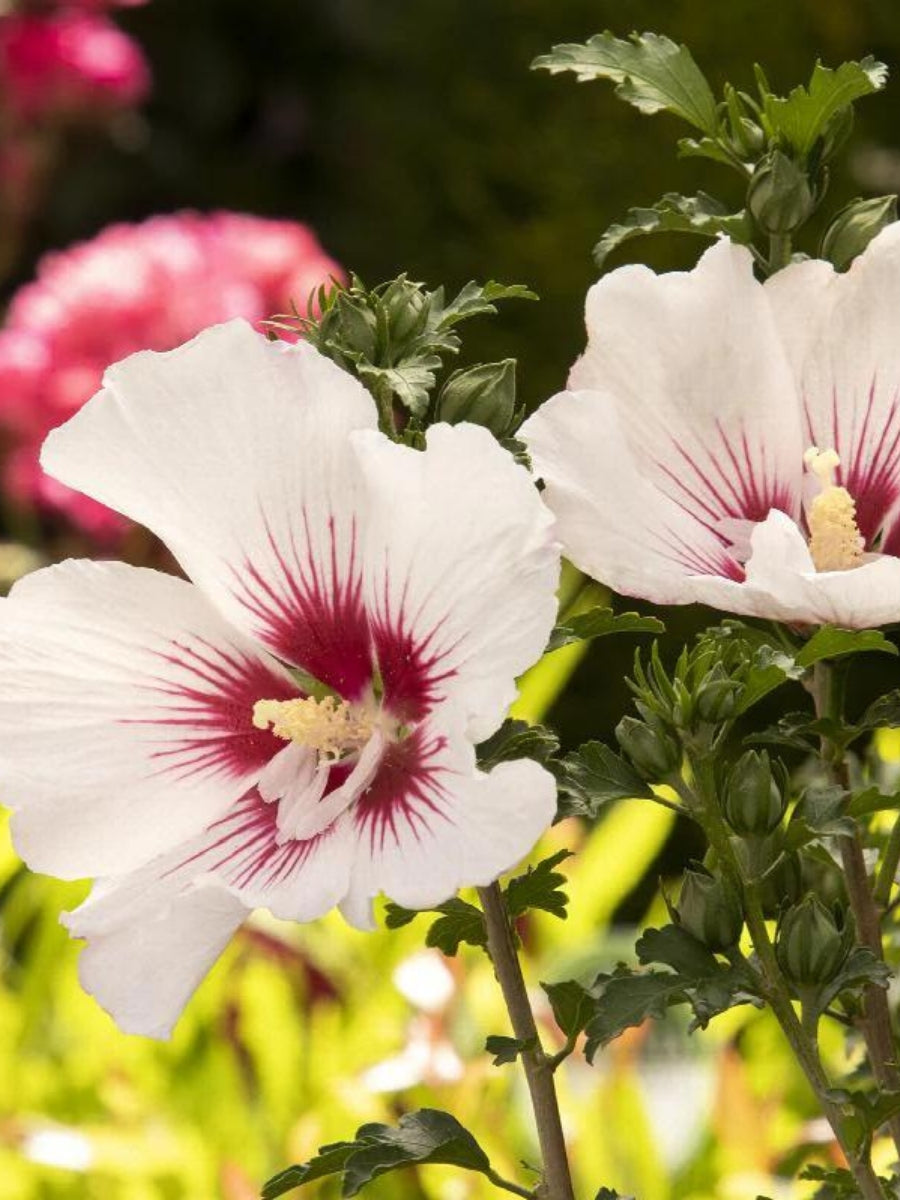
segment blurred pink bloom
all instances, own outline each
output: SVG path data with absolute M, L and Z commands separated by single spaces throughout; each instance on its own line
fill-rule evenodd
M 128 527 L 121 516 L 42 474 L 38 464 L 38 450 L 49 430 L 65 421 L 100 388 L 103 371 L 111 363 L 141 349 L 166 350 L 179 345 L 210 324 L 240 316 L 257 323 L 294 303 L 302 313 L 312 290 L 340 270 L 308 228 L 295 222 L 224 212 L 205 215 L 189 212 L 153 217 L 137 225 L 111 225 L 92 240 L 42 258 L 35 281 L 22 288 L 13 299 L 0 338 L 0 424 L 6 431 L 11 446 L 2 470 L 4 491 L 20 505 L 61 511 L 82 530 L 109 544 Z
M 68 8 L 48 15 L 20 13 L 0 18 L 0 76 L 5 104 L 20 120 L 33 121 L 57 115 L 78 116 L 100 109 L 130 106 L 144 99 L 150 87 L 150 70 L 138 45 L 101 14 Z

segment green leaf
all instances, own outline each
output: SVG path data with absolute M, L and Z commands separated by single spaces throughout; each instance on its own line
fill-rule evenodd
M 624 759 L 603 743 L 593 740 L 585 744 L 578 750 L 567 755 L 558 768 L 558 783 L 563 795 L 562 810 L 565 815 L 580 815 L 592 819 L 596 817 L 603 806 L 620 799 L 637 798 L 655 799 L 650 788 Z
M 562 1032 L 568 1037 L 573 1037 L 584 1029 L 593 1012 L 594 998 L 591 991 L 575 980 L 566 980 L 551 984 L 542 983 L 541 986 L 548 998 L 552 1008 L 556 1022 Z
M 859 99 L 882 89 L 887 79 L 887 67 L 869 56 L 860 62 L 845 62 L 834 71 L 817 62 L 808 87 L 798 86 L 785 98 L 764 94 L 762 123 L 771 137 L 783 139 L 798 155 L 806 156 L 819 138 L 823 136 L 832 120 Z
M 586 1026 L 587 1040 L 584 1053 L 591 1063 L 597 1051 L 619 1036 L 628 1028 L 642 1025 L 646 1020 L 662 1018 L 671 1004 L 682 1002 L 685 998 L 681 979 L 670 972 L 651 971 L 638 973 L 620 967 L 615 975 L 599 977 L 595 986 L 598 992 L 593 1015 Z
M 858 727 L 863 730 L 875 729 L 883 727 L 900 727 L 900 690 L 893 690 L 878 698 L 870 704 L 858 722 Z
M 745 739 L 748 743 L 783 746 L 806 753 L 816 752 L 821 738 L 826 738 L 837 746 L 847 747 L 860 732 L 855 728 L 830 717 L 815 718 L 804 712 L 786 713 L 775 725 Z
M 743 681 L 737 708 L 739 714 L 745 713 L 767 695 L 786 682 L 799 679 L 804 674 L 804 669 L 798 666 L 794 657 L 769 645 L 757 647 L 752 664 Z
M 483 947 L 487 945 L 487 935 L 483 913 L 476 907 L 458 898 L 454 898 L 442 904 L 437 910 L 442 914 L 432 925 L 426 937 L 426 943 L 428 947 L 440 949 L 445 955 L 452 957 L 456 955 L 461 944 Z
M 568 897 L 560 888 L 566 883 L 566 877 L 553 869 L 572 854 L 567 850 L 562 850 L 533 866 L 529 866 L 525 873 L 512 878 L 504 890 L 506 906 L 511 917 L 521 916 L 530 909 L 540 909 L 565 920 Z
M 761 1005 L 754 979 L 744 966 L 723 964 L 697 939 L 680 926 L 672 924 L 659 929 L 647 929 L 637 943 L 636 950 L 640 963 L 666 965 L 674 970 L 683 987 L 683 997 L 690 1005 L 695 1015 L 691 1029 L 699 1027 L 704 1028 L 714 1016 L 732 1007 L 747 1003 Z
M 855 818 L 863 818 L 884 811 L 897 811 L 900 807 L 900 793 L 888 794 L 882 794 L 878 788 L 873 786 L 853 795 L 848 808 L 848 814 Z
M 855 832 L 855 822 L 849 812 L 849 794 L 839 786 L 808 787 L 793 811 L 787 830 L 787 844 L 789 848 L 796 849 L 828 837 L 852 836 Z
M 594 248 L 593 257 L 598 268 L 602 268 L 609 254 L 633 238 L 660 233 L 689 233 L 713 239 L 722 234 L 741 244 L 751 244 L 753 236 L 752 222 L 745 210 L 732 214 L 717 200 L 701 192 L 693 198 L 669 192 L 651 208 L 638 207 L 630 208 L 623 220 L 609 227 Z
M 388 901 L 385 910 L 385 924 L 388 929 L 402 928 L 423 913 L 439 913 L 439 917 L 431 926 L 426 937 L 426 945 L 440 950 L 449 957 L 455 957 L 462 943 L 482 947 L 487 945 L 487 935 L 483 912 L 475 906 L 455 897 L 432 909 L 420 910 L 410 910 Z
M 735 160 L 732 154 L 718 139 L 710 137 L 704 137 L 699 139 L 689 138 L 681 138 L 677 143 L 679 157 L 685 158 L 690 157 L 705 158 L 733 168 L 735 164 Z
M 489 1035 L 485 1043 L 485 1051 L 493 1057 L 493 1065 L 498 1066 L 513 1063 L 522 1054 L 534 1049 L 537 1044 L 536 1036 L 524 1041 L 512 1037 L 499 1035 Z
M 698 979 L 712 975 L 721 969 L 721 965 L 709 949 L 680 926 L 671 924 L 660 929 L 648 928 L 637 941 L 635 948 L 640 964 L 658 964 L 672 967 L 676 973 L 689 979 Z
M 302 1185 L 330 1175 L 342 1172 L 348 1160 L 358 1147 L 355 1142 L 339 1142 L 322 1146 L 315 1157 L 306 1163 L 289 1167 L 267 1181 L 262 1189 L 262 1200 L 273 1200 Z
M 491 315 L 497 313 L 496 303 L 501 300 L 512 299 L 538 300 L 537 295 L 524 285 L 503 285 L 492 280 L 482 285 L 470 280 L 446 306 L 442 307 L 436 312 L 433 323 L 435 328 L 442 331 L 448 330 L 463 320 L 480 315 Z
M 665 625 L 656 618 L 642 616 L 636 613 L 615 614 L 609 607 L 596 607 L 584 613 L 568 618 L 565 623 L 556 626 L 552 632 L 545 652 L 550 652 L 572 643 L 590 640 L 614 634 L 661 634 L 665 632 Z
M 434 386 L 437 372 L 442 367 L 441 359 L 434 355 L 428 355 L 401 363 L 394 367 L 375 367 L 361 361 L 357 364 L 357 371 L 362 382 L 374 390 L 379 386 L 387 387 L 404 407 L 417 416 L 422 416 L 427 411 L 431 390 Z
M 547 762 L 559 748 L 559 740 L 553 732 L 541 725 L 530 725 L 522 720 L 506 719 L 496 733 L 477 747 L 477 761 L 481 770 L 488 771 L 501 762 L 530 758 L 541 763 Z
M 868 985 L 887 987 L 892 975 L 890 967 L 867 947 L 856 946 L 847 957 L 837 975 L 820 989 L 816 999 L 818 1010 L 822 1013 L 843 992 L 859 993 Z
M 452 1115 L 433 1109 L 423 1109 L 403 1116 L 396 1127 L 374 1123 L 364 1125 L 357 1131 L 355 1140 L 322 1147 L 318 1155 L 307 1163 L 290 1168 L 269 1180 L 262 1192 L 262 1200 L 274 1200 L 294 1188 L 331 1174 L 342 1174 L 342 1197 L 352 1197 L 378 1176 L 398 1169 L 429 1164 L 446 1164 L 488 1175 L 492 1172 L 488 1158 L 473 1136 Z
M 632 33 L 627 41 L 617 38 L 608 31 L 591 38 L 586 45 L 570 44 L 556 46 L 550 53 L 537 58 L 532 67 L 552 72 L 574 71 L 579 81 L 607 78 L 616 84 L 616 95 L 646 114 L 667 111 L 679 116 L 708 135 L 715 136 L 718 130 L 717 105 L 708 82 L 685 46 L 679 46 L 666 37 L 649 32 L 642 34 Z
M 877 630 L 848 630 L 826 625 L 821 627 L 797 653 L 795 662 L 802 667 L 808 667 L 821 660 L 832 659 L 865 652 L 879 652 L 897 656 L 898 652 L 896 645 L 885 637 L 883 633 Z

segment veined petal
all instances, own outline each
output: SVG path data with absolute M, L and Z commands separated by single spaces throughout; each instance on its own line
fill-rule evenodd
M 895 223 L 879 234 L 845 274 L 837 274 L 827 262 L 813 261 L 791 264 L 765 284 L 792 365 L 802 405 L 805 443 L 836 450 L 842 460 L 836 477 L 854 496 L 860 529 L 870 547 L 877 535 L 895 524 L 900 492 L 900 344 L 897 315 L 900 310 L 900 223 Z
M 115 564 L 73 560 L 24 577 L 0 606 L 0 754 L 4 803 L 17 810 L 12 825 L 17 849 L 33 868 L 67 878 L 127 871 L 200 831 L 242 795 L 284 743 L 252 725 L 252 706 L 260 697 L 289 699 L 298 693 L 286 671 L 228 623 L 193 585 L 158 572 Z
M 621 593 L 646 598 L 661 604 L 689 603 L 695 599 L 695 576 L 719 576 L 726 580 L 742 580 L 743 568 L 728 548 L 728 538 L 712 526 L 702 510 L 692 511 L 658 486 L 658 477 L 648 460 L 635 453 L 624 429 L 618 406 L 604 393 L 590 391 L 561 393 L 544 404 L 523 426 L 520 435 L 527 445 L 537 474 L 545 481 L 545 499 L 557 518 L 557 527 L 567 556 L 582 570 Z
M 692 272 L 656 275 L 643 266 L 627 266 L 608 274 L 588 292 L 587 306 L 588 347 L 569 377 L 570 390 L 601 390 L 616 413 L 633 460 L 643 462 L 642 474 L 691 516 L 714 529 L 722 519 L 763 520 L 772 507 L 799 516 L 803 444 L 794 382 L 763 287 L 754 279 L 751 255 L 746 249 L 723 239 L 706 252 Z M 606 421 L 593 432 L 592 446 L 606 437 Z
M 800 625 L 832 624 L 845 628 L 871 628 L 900 620 L 900 560 L 891 556 L 873 555 L 859 567 L 842 571 L 816 572 L 805 538 L 796 524 L 779 511 L 773 511 L 767 520 L 756 526 L 751 537 L 751 555 L 746 565 L 746 583 L 739 584 L 720 579 L 705 578 L 694 580 L 694 600 L 730 612 Z
M 424 453 L 397 445 L 377 433 L 363 432 L 352 436 L 366 485 L 367 509 L 364 585 L 386 708 L 404 721 L 415 721 L 449 698 L 466 711 L 472 739 L 481 740 L 496 729 L 516 694 L 514 679 L 541 655 L 555 618 L 559 555 L 550 517 L 526 471 L 481 427 L 436 425 L 429 429 Z
M 372 927 L 372 899 L 382 892 L 397 903 L 410 908 L 431 907 L 451 897 L 461 886 L 486 886 L 527 854 L 554 818 L 556 789 L 552 775 L 530 759 L 501 764 L 488 774 L 476 769 L 474 751 L 461 729 L 461 713 L 449 720 L 446 709 L 438 719 L 428 719 L 406 739 L 388 750 L 373 781 L 343 822 L 352 825 L 356 849 L 349 890 L 340 907 L 348 920 L 362 928 Z
M 147 526 L 165 541 L 188 574 L 234 623 L 265 643 L 278 657 L 300 666 L 348 698 L 360 696 L 371 676 L 369 638 L 360 596 L 360 489 L 348 433 L 377 426 L 375 403 L 360 384 L 307 344 L 272 343 L 241 320 L 212 328 L 174 352 L 136 354 L 106 371 L 104 390 L 46 441 L 41 461 L 48 473 Z

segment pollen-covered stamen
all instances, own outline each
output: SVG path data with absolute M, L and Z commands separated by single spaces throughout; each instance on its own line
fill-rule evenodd
M 808 469 L 818 480 L 822 490 L 812 500 L 807 511 L 807 521 L 810 533 L 809 546 L 812 559 L 817 571 L 834 571 L 851 569 L 862 564 L 865 548 L 865 540 L 861 534 L 857 522 L 855 501 L 846 488 L 834 484 L 834 471 L 840 464 L 840 458 L 834 449 L 822 451 L 812 446 L 804 455 L 804 461 Z
M 253 708 L 253 725 L 260 729 L 270 728 L 275 736 L 317 750 L 323 757 L 336 760 L 348 753 L 358 751 L 367 743 L 373 732 L 373 719 L 365 710 L 329 695 L 320 700 L 313 697 L 299 698 L 283 701 L 262 699 L 256 702 Z

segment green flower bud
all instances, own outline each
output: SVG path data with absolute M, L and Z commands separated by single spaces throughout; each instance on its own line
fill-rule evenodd
M 779 151 L 775 151 L 759 164 L 751 179 L 748 192 L 748 206 L 753 217 L 760 229 L 769 234 L 782 235 L 787 234 L 798 228 L 814 212 L 815 202 L 806 172 L 788 157 Z
M 701 721 L 712 724 L 717 724 L 728 720 L 733 716 L 737 703 L 738 683 L 730 678 L 721 663 L 716 663 L 698 689 L 695 698 L 696 712 Z
M 783 916 L 777 933 L 775 949 L 779 964 L 787 977 L 796 985 L 803 986 L 826 983 L 834 979 L 847 957 L 853 939 L 847 926 L 840 928 L 832 914 L 811 892 L 797 905 L 789 909 Z
M 744 836 L 769 834 L 778 826 L 785 812 L 786 801 L 778 784 L 774 778 L 770 761 L 766 751 L 759 752 L 751 750 L 745 753 L 736 763 L 729 774 L 723 793 L 723 811 L 727 822 L 736 833 Z
M 439 397 L 437 409 L 438 418 L 451 424 L 466 421 L 486 427 L 497 436 L 503 436 L 511 426 L 515 412 L 516 392 L 516 359 L 507 359 L 500 362 L 479 365 L 455 372 L 446 382 Z
M 685 930 L 715 952 L 725 951 L 738 942 L 743 926 L 743 916 L 739 897 L 734 887 L 723 878 L 717 878 L 703 871 L 689 870 L 685 873 L 676 913 L 679 922 Z
M 680 768 L 682 759 L 681 749 L 674 737 L 657 724 L 651 724 L 626 715 L 615 728 L 615 735 L 622 749 L 642 776 L 651 782 L 661 781 Z
M 855 200 L 840 211 L 834 219 L 823 237 L 820 256 L 831 261 L 838 270 L 844 270 L 866 248 L 871 240 L 887 225 L 897 220 L 897 196 L 887 196 Z

